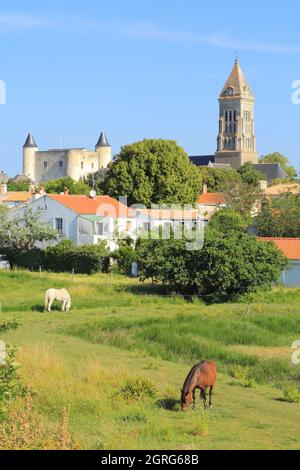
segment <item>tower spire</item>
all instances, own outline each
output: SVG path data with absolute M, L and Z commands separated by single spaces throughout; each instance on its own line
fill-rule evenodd
M 37 148 L 37 145 L 33 136 L 30 132 L 27 137 L 26 141 L 23 147 L 26 148 Z
M 96 148 L 106 147 L 110 147 L 110 146 L 108 142 L 107 138 L 104 131 L 102 131 L 98 140 L 97 145 L 96 143 Z
M 237 49 L 236 52 L 235 64 L 238 64 L 239 62 L 239 53 Z

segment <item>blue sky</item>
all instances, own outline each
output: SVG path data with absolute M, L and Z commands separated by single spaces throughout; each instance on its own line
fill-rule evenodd
M 33 132 L 40 149 L 57 148 L 62 143 L 63 147 L 82 147 L 93 148 L 101 130 L 105 130 L 115 153 L 125 144 L 145 138 L 174 138 L 191 154 L 215 153 L 218 122 L 218 95 L 234 63 L 235 51 L 239 51 L 241 65 L 257 99 L 256 112 L 257 145 L 260 154 L 276 151 L 284 152 L 296 166 L 300 160 L 299 150 L 300 106 L 291 104 L 292 82 L 300 78 L 300 40 L 299 31 L 300 5 L 297 1 L 289 0 L 286 5 L 276 0 L 271 3 L 254 0 L 250 2 L 213 0 L 208 2 L 197 0 L 83 0 L 41 2 L 36 0 L 0 0 L 0 79 L 5 82 L 7 90 L 7 103 L 0 106 L 0 169 L 6 170 L 12 176 L 22 171 L 22 146 L 29 131 Z

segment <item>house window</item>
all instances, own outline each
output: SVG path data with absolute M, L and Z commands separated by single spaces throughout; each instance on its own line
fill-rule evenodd
M 63 161 L 59 161 L 59 167 L 62 168 L 63 168 Z
M 151 230 L 151 223 L 149 222 L 144 222 L 143 225 L 143 229 L 148 232 L 149 231 Z
M 131 221 L 127 221 L 126 224 L 126 228 L 124 229 L 128 232 L 131 231 L 132 226 L 132 222 Z
M 95 235 L 102 236 L 104 235 L 104 227 L 103 223 L 97 223 L 95 227 Z
M 61 218 L 56 218 L 55 221 L 55 227 L 59 234 L 62 235 L 63 233 L 63 219 Z
M 47 169 L 48 165 L 48 164 L 45 160 L 44 162 L 44 169 Z

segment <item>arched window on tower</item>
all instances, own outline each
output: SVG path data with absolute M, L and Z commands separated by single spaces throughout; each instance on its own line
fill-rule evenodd
M 225 114 L 225 121 L 228 122 L 228 111 L 226 111 Z
M 237 120 L 237 114 L 235 110 L 234 112 L 234 122 L 238 121 Z
M 232 111 L 230 111 L 229 118 L 230 122 L 232 122 Z

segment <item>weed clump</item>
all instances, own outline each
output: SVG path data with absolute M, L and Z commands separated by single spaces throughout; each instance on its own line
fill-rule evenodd
M 150 381 L 145 379 L 141 377 L 137 377 L 132 379 L 128 379 L 121 391 L 123 397 L 128 401 L 133 400 L 144 401 L 151 400 L 155 399 L 157 393 L 155 387 Z

